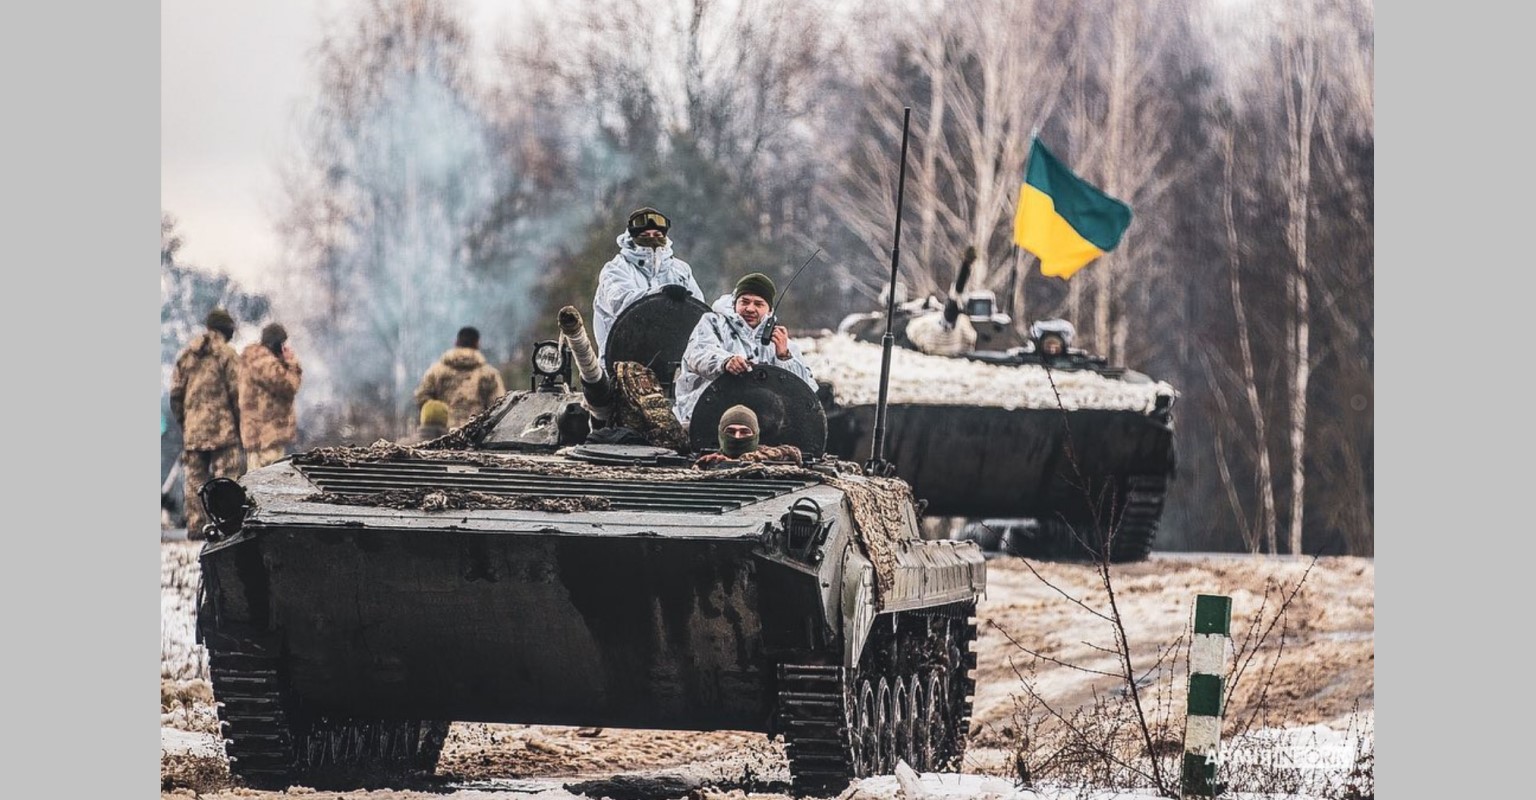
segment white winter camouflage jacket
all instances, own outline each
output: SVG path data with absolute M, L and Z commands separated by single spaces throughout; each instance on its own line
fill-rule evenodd
M 680 284 L 702 302 L 703 294 L 693 275 L 689 264 L 674 257 L 671 240 L 666 245 L 655 249 L 636 246 L 626 231 L 615 239 L 621 252 L 602 268 L 593 302 L 593 333 L 599 357 L 605 352 L 608 334 L 620 313 L 633 302 L 667 284 Z
M 768 363 L 785 369 L 803 379 L 812 390 L 816 390 L 816 383 L 796 344 L 789 343 L 790 358 L 778 360 L 773 343 L 761 344 L 761 329 L 769 320 L 764 320 L 756 327 L 749 326 L 734 310 L 734 298 L 728 293 L 715 301 L 710 312 L 702 316 L 693 331 L 684 353 L 680 373 L 675 385 L 676 395 L 674 412 L 686 428 L 698 399 L 713 380 L 723 374 L 725 362 L 733 355 L 740 355 L 755 363 Z

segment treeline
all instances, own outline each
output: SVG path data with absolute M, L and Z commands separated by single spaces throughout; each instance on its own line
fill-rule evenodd
M 1175 385 L 1180 466 L 1161 547 L 1373 553 L 1373 7 L 1368 0 L 1098 2 L 987 0 L 826 5 L 805 0 L 665 0 L 556 3 L 513 31 L 471 31 L 453 2 L 366 0 L 328 30 L 314 53 L 319 92 L 303 122 L 306 146 L 285 163 L 284 278 L 273 305 L 304 328 L 317 358 L 305 425 L 346 427 L 357 439 L 409 430 L 410 389 L 463 323 L 479 325 L 490 357 L 507 365 L 516 388 L 528 341 L 553 335 L 554 310 L 570 301 L 586 307 L 628 210 L 652 204 L 674 217 L 674 243 L 711 298 L 744 272 L 761 269 L 782 281 L 818 247 L 822 261 L 802 275 L 783 312 L 801 328 L 833 327 L 844 314 L 872 307 L 888 273 L 902 106 L 913 108 L 902 246 L 903 280 L 914 293 L 947 287 L 967 245 L 983 254 L 973 281 L 996 291 L 1019 325 L 1054 315 L 1074 320 L 1083 346 Z M 1012 248 L 1010 224 L 1032 132 L 1077 171 L 1134 207 L 1135 221 L 1119 248 L 1067 281 L 1040 276 L 1033 258 Z M 494 43 L 495 59 L 476 58 L 480 42 Z

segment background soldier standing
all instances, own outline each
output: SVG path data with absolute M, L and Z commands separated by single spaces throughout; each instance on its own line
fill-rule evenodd
M 287 341 L 287 332 L 281 324 L 273 323 L 263 328 L 260 342 L 248 345 L 242 353 L 239 396 L 241 438 L 246 452 L 246 470 L 253 470 L 272 463 L 286 455 L 287 447 L 298 439 L 294 401 L 302 380 L 302 367 Z
M 216 308 L 206 318 L 207 331 L 196 337 L 178 354 L 171 377 L 170 400 L 172 412 L 183 433 L 183 463 L 185 471 L 184 501 L 188 539 L 204 539 L 203 528 L 208 519 L 198 496 L 200 486 L 215 477 L 239 478 L 243 473 L 241 451 L 239 397 L 240 368 L 238 355 L 229 342 L 234 335 L 235 321 L 225 310 Z
M 436 399 L 446 403 L 450 410 L 448 428 L 457 428 L 490 406 L 506 392 L 500 373 L 488 363 L 478 348 L 480 336 L 475 327 L 463 327 L 458 333 L 455 345 L 427 370 L 414 394 L 414 400 L 419 410 L 427 400 Z

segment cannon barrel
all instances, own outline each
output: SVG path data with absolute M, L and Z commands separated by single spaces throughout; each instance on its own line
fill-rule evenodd
M 563 339 L 573 355 L 581 382 L 583 396 L 590 412 L 595 419 L 604 420 L 608 418 L 613 408 L 615 397 L 611 382 L 605 373 L 587 334 L 582 316 L 575 307 L 568 305 L 559 311 L 559 325 Z

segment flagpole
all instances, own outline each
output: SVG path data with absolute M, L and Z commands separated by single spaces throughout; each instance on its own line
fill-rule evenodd
M 1013 317 L 1016 330 L 1020 323 L 1021 315 L 1016 302 L 1019 286 L 1019 248 L 1016 244 L 1011 245 L 1013 258 L 1009 286 L 1009 312 Z

